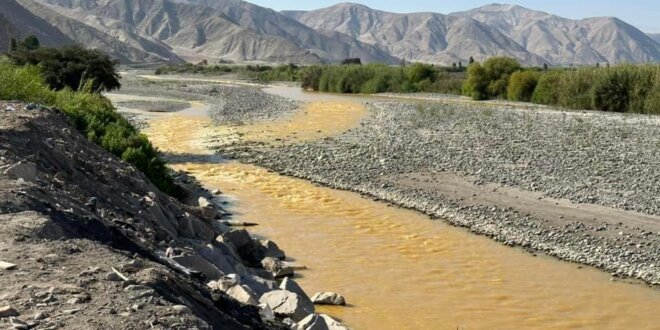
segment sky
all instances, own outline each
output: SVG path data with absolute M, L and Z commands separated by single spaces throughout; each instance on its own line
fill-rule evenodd
M 625 1 L 599 0 L 591 0 L 587 1 L 577 0 L 529 1 L 522 1 L 500 2 L 520 5 L 532 9 L 539 10 L 565 17 L 575 19 L 598 16 L 615 16 L 635 26 L 645 32 L 660 33 L 660 0 L 631 0 Z M 400 13 L 426 11 L 436 12 L 445 14 L 474 8 L 495 2 L 494 1 L 456 0 L 361 0 L 353 0 L 349 2 L 361 3 L 375 9 Z M 246 0 L 258 5 L 278 10 L 309 10 L 327 7 L 346 0 Z

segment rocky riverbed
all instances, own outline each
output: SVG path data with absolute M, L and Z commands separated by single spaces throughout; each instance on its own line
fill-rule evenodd
M 377 102 L 369 104 L 370 116 L 357 128 L 339 136 L 309 143 L 289 145 L 285 144 L 239 143 L 217 147 L 221 154 L 271 169 L 284 174 L 304 178 L 333 187 L 356 191 L 406 207 L 415 209 L 511 245 L 515 245 L 606 270 L 618 277 L 637 278 L 651 284 L 660 284 L 660 152 L 660 121 L 654 117 L 514 108 L 510 104 L 488 105 L 440 100 L 432 103 Z

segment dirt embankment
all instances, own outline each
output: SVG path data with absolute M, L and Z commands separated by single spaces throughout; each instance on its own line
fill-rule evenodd
M 190 199 L 185 205 L 159 192 L 141 173 L 87 140 L 68 124 L 67 118 L 58 111 L 13 103 L 0 103 L 0 288 L 0 327 L 23 329 L 278 329 L 285 328 L 266 307 L 259 308 L 253 301 L 239 301 L 221 288 L 207 285 L 232 274 L 233 283 L 222 282 L 225 289 L 233 288 L 250 294 L 257 290 L 270 291 L 278 288 L 273 276 L 255 261 L 274 251 L 281 252 L 275 245 L 250 238 L 243 230 L 229 228 L 222 222 L 223 210 L 214 203 L 214 195 L 198 187 L 192 178 L 181 173 L 177 182 L 189 190 Z M 244 284 L 239 288 L 235 285 L 238 280 Z M 237 237 L 244 240 L 238 247 Z

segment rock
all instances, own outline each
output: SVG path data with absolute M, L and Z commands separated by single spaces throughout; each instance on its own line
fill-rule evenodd
M 32 163 L 18 163 L 11 166 L 3 172 L 5 175 L 13 179 L 22 179 L 29 182 L 36 182 L 37 176 L 37 169 L 36 164 Z
M 236 274 L 231 274 L 223 276 L 216 281 L 214 281 L 217 290 L 226 292 L 228 289 L 234 286 L 241 284 L 241 278 Z
M 278 278 L 280 277 L 293 276 L 294 274 L 293 268 L 283 267 L 282 261 L 272 258 L 268 257 L 263 259 L 261 263 L 263 268 L 268 271 L 272 273 L 274 277 Z
M 30 326 L 25 322 L 19 319 L 15 318 L 11 317 L 13 318 L 10 318 L 10 322 L 12 326 L 13 329 L 17 329 L 24 330 L 30 329 Z
M 310 314 L 299 322 L 296 329 L 299 330 L 348 330 L 348 328 L 342 324 L 338 322 L 329 316 L 325 314 Z
M 45 313 L 43 312 L 37 312 L 33 317 L 34 320 L 42 320 L 46 318 L 47 317 Z
M 245 246 L 252 243 L 252 240 L 248 232 L 244 229 L 231 229 L 222 235 L 224 242 L 232 244 L 235 248 L 239 250 Z
M 201 256 L 205 259 L 210 262 L 224 274 L 231 274 L 236 273 L 236 269 L 234 268 L 232 264 L 229 260 L 232 259 L 233 261 L 233 256 L 228 256 L 224 254 L 221 249 L 215 247 L 214 245 L 209 244 L 201 248 L 197 249 L 197 254 Z
M 130 262 L 122 265 L 120 268 L 122 272 L 130 273 L 134 273 L 137 272 L 143 268 L 144 268 L 144 263 L 137 259 Z
M 15 309 L 10 306 L 2 306 L 4 307 L 0 307 L 0 318 L 4 318 L 11 317 L 19 316 L 19 314 Z
M 267 292 L 271 291 L 277 288 L 277 284 L 275 281 L 267 279 L 252 275 L 245 275 L 241 277 L 241 283 L 246 285 L 250 287 L 255 293 L 257 297 L 260 297 Z
M 218 214 L 214 204 L 211 202 L 205 197 L 199 197 L 198 200 L 199 206 L 201 210 L 202 217 L 208 220 L 214 220 L 217 216 Z
M 275 319 L 275 315 L 271 308 L 267 305 L 267 304 L 263 303 L 258 305 L 259 309 L 259 314 L 262 319 L 263 320 L 267 322 L 274 321 Z
M 0 269 L 5 270 L 12 270 L 16 268 L 17 266 L 17 265 L 10 263 L 2 261 L 0 261 Z
M 317 293 L 313 296 L 311 300 L 312 300 L 314 304 L 325 305 L 345 305 L 346 303 L 344 297 L 336 293 L 330 292 L 320 292 L 322 293 Z
M 258 226 L 258 224 L 256 223 L 246 222 L 235 220 L 222 220 L 221 223 L 227 226 L 234 227 L 247 227 Z
M 188 315 L 192 314 L 192 310 L 187 306 L 183 305 L 175 305 L 170 308 L 174 311 L 175 314 L 182 315 Z
M 297 294 L 286 290 L 277 290 L 268 292 L 261 296 L 259 302 L 268 305 L 278 317 L 284 318 L 289 317 L 295 321 L 301 320 L 306 316 L 314 312 L 314 306 L 312 305 L 305 304 Z
M 305 304 L 309 305 L 313 305 L 313 302 L 300 286 L 294 280 L 289 277 L 285 277 L 280 284 L 279 289 L 284 290 L 285 290 L 298 294 L 302 301 L 303 300 Z
M 220 189 L 216 189 L 212 191 L 212 194 L 217 195 L 221 195 L 222 193 Z
M 105 275 L 105 278 L 107 281 L 116 282 L 122 281 L 122 278 L 114 272 L 110 272 Z
M 234 285 L 226 291 L 227 295 L 244 304 L 256 306 L 259 304 L 258 300 L 255 293 L 251 289 L 245 285 Z
M 194 256 L 183 256 L 173 257 L 172 259 L 181 265 L 185 267 L 201 273 L 209 280 L 214 280 L 219 278 L 224 275 L 220 270 L 204 258 L 195 254 Z
M 260 243 L 263 248 L 265 248 L 265 252 L 264 257 L 268 257 L 283 260 L 285 259 L 285 255 L 284 251 L 281 250 L 276 243 L 270 240 L 261 240 Z

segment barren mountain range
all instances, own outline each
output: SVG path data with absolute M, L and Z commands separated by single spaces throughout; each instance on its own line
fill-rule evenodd
M 337 62 L 350 57 L 359 57 L 365 62 L 397 63 L 402 60 L 444 64 L 467 62 L 470 57 L 480 60 L 498 55 L 515 57 L 525 64 L 536 65 L 547 64 L 556 65 L 633 62 L 638 63 L 660 61 L 660 46 L 657 35 L 647 35 L 617 18 L 594 18 L 572 20 L 514 5 L 489 5 L 468 11 L 450 14 L 426 13 L 397 14 L 372 9 L 362 5 L 346 3 L 308 12 L 292 11 L 279 12 L 239 0 L 1 0 L 0 5 L 0 51 L 7 48 L 9 36 L 36 34 L 45 45 L 76 43 L 104 50 L 122 62 L 169 62 L 209 60 L 214 61 L 300 63 Z

